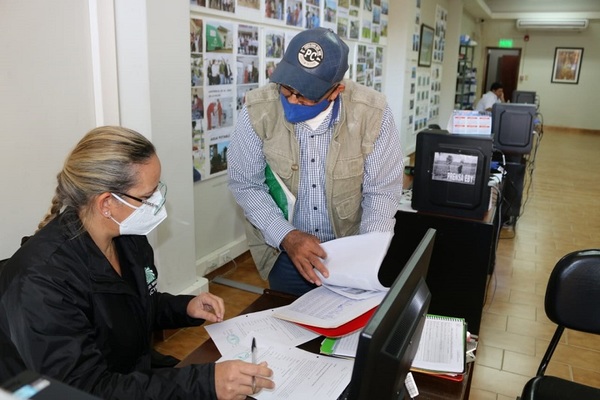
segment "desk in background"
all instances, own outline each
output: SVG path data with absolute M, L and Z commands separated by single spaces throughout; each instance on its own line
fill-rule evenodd
M 416 212 L 405 207 L 396 213 L 395 236 L 384 263 L 393 262 L 397 265 L 404 265 L 429 227 L 436 230 L 435 244 L 426 281 L 432 294 L 432 299 L 428 313 L 465 318 L 469 331 L 474 334 L 479 334 L 482 312 L 485 299 L 488 277 L 493 272 L 500 222 L 500 214 L 497 210 L 497 193 L 494 189 L 490 211 L 481 220 L 462 218 L 430 213 Z
M 456 382 L 449 380 L 418 373 L 413 373 L 420 393 L 418 400 L 459 400 L 468 399 L 472 376 L 473 363 L 467 364 L 467 372 L 462 382 Z M 297 297 L 283 293 L 265 289 L 264 293 L 254 302 L 241 312 L 245 314 L 278 307 L 290 304 Z M 180 367 L 196 363 L 207 363 L 216 361 L 221 355 L 213 341 L 209 339 L 192 352 L 183 360 L 177 365 Z M 297 347 L 318 354 L 323 337 L 320 337 Z

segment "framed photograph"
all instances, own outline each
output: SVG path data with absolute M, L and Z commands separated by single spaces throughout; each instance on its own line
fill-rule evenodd
M 418 66 L 430 67 L 432 62 L 433 49 L 434 39 L 434 29 L 428 25 L 422 24 L 420 32 L 420 43 L 418 55 Z
M 578 84 L 584 48 L 570 48 L 556 47 L 555 51 L 554 62 L 551 81 L 553 83 L 557 83 Z

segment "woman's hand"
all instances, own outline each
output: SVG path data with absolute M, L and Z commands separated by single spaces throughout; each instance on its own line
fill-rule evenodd
M 275 387 L 274 383 L 270 378 L 272 375 L 272 370 L 268 367 L 266 362 L 255 364 L 237 360 L 226 361 L 215 364 L 215 387 L 218 400 L 231 400 L 238 399 L 242 400 L 257 393 L 264 388 L 271 389 Z
M 223 299 L 208 292 L 202 292 L 190 301 L 187 306 L 187 315 L 193 318 L 200 318 L 212 322 L 219 322 L 223 321 L 225 309 Z

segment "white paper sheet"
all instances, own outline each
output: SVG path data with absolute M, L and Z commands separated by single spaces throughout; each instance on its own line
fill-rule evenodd
M 466 332 L 464 319 L 434 315 L 427 315 L 419 343 L 417 352 L 412 363 L 413 370 L 422 370 L 443 373 L 460 373 L 464 372 L 465 364 L 465 350 Z
M 357 349 L 360 336 L 360 330 L 351 334 L 340 337 L 336 342 L 334 346 L 334 351 L 333 355 L 349 357 L 355 358 L 356 356 Z
M 327 258 L 322 261 L 328 269 L 330 274 L 329 278 L 324 278 L 319 272 L 315 271 L 325 286 L 329 285 L 371 291 L 386 291 L 390 288 L 381 285 L 378 279 L 379 269 L 386 254 L 393 236 L 393 232 L 372 232 L 367 234 L 348 236 L 320 244 L 327 253 Z
M 375 307 L 379 305 L 387 292 L 380 291 L 375 295 L 365 299 L 357 300 L 349 298 L 331 291 L 328 288 L 321 286 L 310 291 L 299 298 L 289 305 L 276 309 L 273 315 L 278 318 L 322 328 L 336 328 L 354 319 Z
M 241 315 L 224 321 L 223 322 L 206 325 L 205 328 L 214 342 L 221 354 L 225 354 L 230 352 L 240 345 L 241 340 L 247 336 L 249 332 L 256 332 L 273 339 L 285 345 L 296 346 L 309 341 L 319 336 L 319 335 L 309 330 L 299 326 L 293 323 L 276 318 L 273 315 L 276 309 L 270 309 L 262 311 Z
M 255 336 L 257 345 L 257 362 L 266 361 L 273 372 L 273 380 L 275 384 L 275 388 L 271 390 L 263 390 L 252 396 L 258 400 L 336 400 L 350 382 L 354 362 L 351 360 L 314 354 L 291 346 L 285 346 L 261 336 Z M 244 338 L 238 352 L 233 352 L 223 357 L 218 361 L 238 359 L 245 361 L 251 361 L 250 346 L 253 337 L 249 336 Z

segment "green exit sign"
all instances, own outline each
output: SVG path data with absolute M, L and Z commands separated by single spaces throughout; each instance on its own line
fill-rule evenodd
M 513 46 L 513 40 L 511 39 L 500 39 L 498 43 L 498 46 L 501 48 L 512 48 Z

